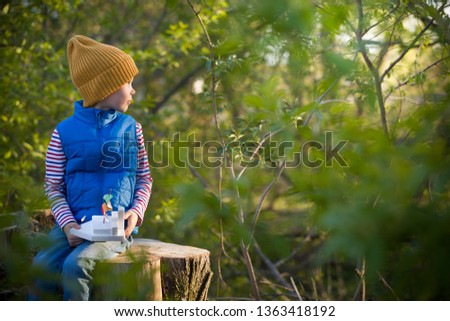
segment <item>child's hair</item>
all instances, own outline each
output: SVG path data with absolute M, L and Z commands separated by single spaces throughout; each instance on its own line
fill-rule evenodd
M 79 92 L 83 100 L 83 107 L 89 107 L 94 105 L 114 92 L 126 83 L 131 81 L 138 73 L 138 69 L 130 56 L 118 48 L 98 42 L 85 36 L 80 35 L 76 35 L 69 40 L 67 48 L 67 56 L 72 80 Z

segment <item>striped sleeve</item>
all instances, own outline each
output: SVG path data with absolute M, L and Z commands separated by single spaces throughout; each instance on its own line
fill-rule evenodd
M 64 177 L 67 160 L 62 148 L 62 146 L 58 131 L 55 129 L 52 135 L 48 148 L 46 156 L 45 194 L 49 200 L 53 215 L 61 229 L 67 224 L 71 222 L 76 222 L 76 221 L 68 205 L 66 198 L 66 187 L 64 181 Z
M 152 178 L 150 172 L 148 160 L 147 153 L 145 149 L 145 143 L 141 124 L 136 123 L 136 129 L 138 144 L 138 166 L 136 176 L 136 182 L 134 194 L 134 198 L 132 203 L 131 210 L 137 213 L 138 219 L 137 226 L 141 225 L 143 221 L 144 216 L 150 197 L 152 189 Z

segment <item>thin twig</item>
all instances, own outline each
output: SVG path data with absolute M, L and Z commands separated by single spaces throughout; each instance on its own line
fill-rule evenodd
M 332 89 L 338 81 L 338 79 L 335 79 L 332 83 L 325 91 L 316 101 L 310 113 L 303 124 L 303 127 L 307 127 L 306 126 L 309 122 L 316 109 L 321 103 L 324 98 Z
M 394 91 L 410 83 L 411 79 L 413 79 L 417 76 L 424 73 L 433 67 L 446 60 L 450 58 L 450 56 L 446 56 L 446 57 L 440 59 L 436 61 L 420 71 L 416 73 L 412 76 L 410 77 L 406 80 L 398 84 L 390 93 L 386 95 L 385 100 L 387 100 L 392 93 Z
M 220 130 L 220 126 L 217 117 L 217 104 L 215 96 L 215 88 L 216 84 L 215 73 L 215 63 L 214 52 L 213 50 L 214 46 L 212 42 L 208 32 L 199 14 L 199 12 L 195 9 L 190 0 L 186 0 L 196 16 L 206 37 L 210 53 L 211 69 L 211 74 L 212 78 L 211 85 L 211 98 L 213 109 L 214 115 L 214 119 L 217 131 L 221 145 L 224 146 L 224 141 Z
M 362 301 L 366 301 L 366 281 L 365 277 L 366 273 L 366 261 L 364 257 L 362 260 L 362 263 L 360 269 L 356 268 L 355 269 L 360 278 L 360 282 L 359 283 L 353 299 L 355 300 L 360 290 L 361 292 L 361 299 Z
M 291 276 L 290 279 L 292 286 L 295 291 L 296 294 L 300 301 L 304 301 L 303 300 L 298 290 L 294 280 Z
M 194 167 L 190 164 L 188 164 L 189 168 L 190 171 L 193 176 L 199 180 L 202 185 L 205 189 L 211 190 L 208 183 L 207 182 L 201 175 L 198 171 L 196 171 Z
M 264 296 L 278 297 L 278 300 L 285 300 L 283 301 L 291 300 L 291 297 L 296 297 L 292 291 L 291 292 L 291 288 L 287 288 L 278 284 L 272 282 L 263 276 L 262 275 L 260 283 L 268 286 L 276 293 L 274 294 L 267 294 Z M 288 291 L 288 293 L 285 292 Z
M 313 277 L 310 277 L 311 283 L 312 281 L 313 292 L 313 296 L 316 301 L 319 301 L 317 289 L 316 283 Z
M 380 76 L 380 80 L 382 83 L 385 77 L 394 67 L 409 51 L 422 36 L 430 27 L 433 24 L 434 20 L 432 17 L 428 23 L 421 31 L 403 51 L 387 68 Z
M 281 259 L 275 263 L 275 266 L 278 267 L 285 263 L 292 258 L 302 249 L 304 244 L 308 241 L 311 240 L 312 232 L 313 234 L 313 229 L 311 229 L 311 231 L 307 234 L 296 248 L 286 257 Z
M 396 300 L 400 301 L 399 297 L 397 296 L 395 292 L 392 288 L 387 282 L 382 275 L 378 272 L 377 273 L 378 275 L 383 284 L 385 285 L 394 296 L 396 299 Z
M 252 226 L 252 230 L 251 234 L 247 248 L 249 248 L 254 237 L 254 235 L 256 227 L 257 222 L 261 211 L 262 205 L 267 195 L 274 185 L 282 173 L 286 166 L 286 160 L 283 160 L 283 161 L 274 178 L 270 183 L 265 189 L 261 197 L 258 205 L 256 209 L 253 217 Z
M 392 27 L 392 31 L 390 33 L 389 40 L 385 45 L 383 49 L 380 53 L 378 59 L 377 65 L 377 69 L 380 67 L 387 52 L 392 43 L 392 38 L 394 34 L 395 29 L 398 23 L 402 20 L 403 16 L 403 11 L 397 18 Z M 387 17 L 390 17 L 390 15 L 387 15 Z
M 266 141 L 266 140 L 271 138 L 274 135 L 281 131 L 281 129 L 278 129 L 278 130 L 265 134 L 263 138 L 260 142 L 255 150 L 252 154 L 250 158 L 249 162 L 253 161 L 254 158 L 262 146 Z M 239 173 L 236 178 L 238 181 L 248 167 L 244 167 Z
M 226 242 L 226 239 L 224 238 L 222 239 L 221 240 L 221 244 L 222 248 L 221 249 L 223 254 L 235 265 L 241 264 L 240 263 L 241 261 L 232 257 L 226 250 L 224 245 L 228 245 L 230 248 L 234 248 L 228 243 L 230 242 Z M 223 227 L 222 220 L 220 220 L 220 225 L 221 231 L 218 235 L 217 233 L 219 233 L 214 230 L 212 230 L 212 234 L 213 233 L 220 238 L 220 237 L 224 235 L 223 231 Z
M 240 247 L 244 257 L 248 272 L 250 280 L 250 283 L 252 287 L 252 292 L 255 298 L 255 299 L 259 301 L 261 299 L 256 279 L 256 275 L 254 270 L 252 261 L 247 247 L 246 247 L 243 239 L 241 239 L 240 243 Z
M 354 301 L 356 300 L 360 292 L 361 288 L 361 279 L 358 284 L 352 299 Z
M 363 35 L 364 35 L 373 28 L 375 27 L 384 21 L 385 20 L 380 20 L 367 28 L 363 33 Z M 398 9 L 400 5 L 400 1 L 398 1 L 395 7 L 388 12 L 385 16 L 388 17 L 390 17 L 392 13 Z
M 286 281 L 277 268 L 271 261 L 262 251 L 259 246 L 259 245 L 255 239 L 254 243 L 254 247 L 257 253 L 261 258 L 277 281 L 278 282 L 283 286 L 290 289 L 291 285 Z

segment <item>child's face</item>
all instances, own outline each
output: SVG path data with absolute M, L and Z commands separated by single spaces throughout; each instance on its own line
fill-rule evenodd
M 123 85 L 115 92 L 98 103 L 97 103 L 95 107 L 100 109 L 107 110 L 113 109 L 123 113 L 127 111 L 128 107 L 133 101 L 132 96 L 136 93 L 132 86 L 132 79 L 130 82 Z

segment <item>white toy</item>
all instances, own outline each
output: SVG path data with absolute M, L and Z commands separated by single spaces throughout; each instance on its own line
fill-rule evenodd
M 121 241 L 125 239 L 124 228 L 124 216 L 125 212 L 123 207 L 119 207 L 118 211 L 112 211 L 110 216 L 106 220 L 104 215 L 96 215 L 92 216 L 92 220 L 88 222 L 84 223 L 80 225 L 80 229 L 75 229 L 73 228 L 69 231 L 74 235 L 90 241 Z

